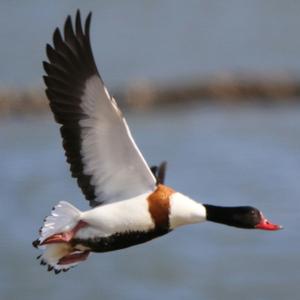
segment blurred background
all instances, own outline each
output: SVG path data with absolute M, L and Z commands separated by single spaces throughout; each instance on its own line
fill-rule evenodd
M 300 47 L 300 2 L 290 0 L 284 1 L 239 0 L 217 1 L 208 0 L 164 1 L 65 1 L 10 1 L 0 0 L 0 167 L 1 197 L 3 205 L 0 211 L 0 299 L 7 299 L 159 299 L 257 299 L 295 299 L 300 292 L 299 228 L 300 198 L 300 107 L 299 103 Z M 62 27 L 67 14 L 74 15 L 77 8 L 81 9 L 82 15 L 93 12 L 91 36 L 95 59 L 105 82 L 122 107 L 136 141 L 149 164 L 157 164 L 163 160 L 168 160 L 167 184 L 197 200 L 218 205 L 251 205 L 260 208 L 271 221 L 281 224 L 286 228 L 279 232 L 246 231 L 214 224 L 205 224 L 189 226 L 146 244 L 116 252 L 93 255 L 84 263 L 67 273 L 56 275 L 47 272 L 34 258 L 39 254 L 31 245 L 44 218 L 59 200 L 68 200 L 83 209 L 88 208 L 74 180 L 70 176 L 61 145 L 58 127 L 54 122 L 43 93 L 42 62 L 45 58 L 45 45 L 50 42 L 55 27 Z

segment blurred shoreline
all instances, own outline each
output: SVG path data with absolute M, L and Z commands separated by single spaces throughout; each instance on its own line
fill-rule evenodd
M 115 90 L 111 91 L 112 96 L 116 99 L 121 108 L 128 107 L 133 107 L 143 109 L 155 106 L 182 104 L 191 101 L 220 104 L 251 103 L 284 103 L 299 102 L 300 98 L 300 78 L 291 74 L 281 73 L 270 75 L 252 75 L 233 73 L 223 73 L 215 76 L 204 78 L 197 78 L 179 81 L 163 84 L 156 83 L 149 81 L 140 81 Z M 0 89 L 0 116 L 4 115 L 35 114 L 49 111 L 48 101 L 42 87 L 38 88 L 17 89 L 4 87 Z

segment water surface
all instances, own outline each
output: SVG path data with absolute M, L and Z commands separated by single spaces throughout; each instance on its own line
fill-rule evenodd
M 73 299 L 205 299 L 228 299 L 232 300 L 269 299 L 275 300 L 294 299 L 300 292 L 299 250 L 300 246 L 299 232 L 300 194 L 300 107 L 222 107 L 189 105 L 184 108 L 155 110 L 142 112 L 128 111 L 126 115 L 136 140 L 149 163 L 157 163 L 164 159 L 169 161 L 167 184 L 200 201 L 223 205 L 239 205 L 250 204 L 258 207 L 273 221 L 284 225 L 285 229 L 279 232 L 241 230 L 215 224 L 199 224 L 179 229 L 157 240 L 118 252 L 91 255 L 88 261 L 66 273 L 55 276 L 37 263 L 35 257 L 39 252 L 30 246 L 43 219 L 58 200 L 68 200 L 85 210 L 87 206 L 75 182 L 70 176 L 63 153 L 57 127 L 51 117 L 10 119 L 0 121 L 1 197 L 3 205 L 0 211 L 0 264 L 0 299 L 42 299 L 47 300 L 60 298 Z

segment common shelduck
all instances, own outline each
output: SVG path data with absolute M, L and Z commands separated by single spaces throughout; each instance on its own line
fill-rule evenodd
M 62 125 L 60 129 L 67 161 L 70 165 L 72 176 L 76 178 L 79 186 L 93 209 L 80 211 L 68 202 L 61 201 L 53 209 L 51 215 L 47 216 L 39 233 L 39 238 L 33 242 L 34 246 L 42 249 L 42 254 L 38 257 L 43 265 L 48 265 L 48 270 L 57 273 L 68 269 L 87 259 L 90 252 L 104 252 L 117 250 L 143 243 L 168 233 L 179 226 L 206 221 L 210 221 L 240 228 L 272 230 L 279 230 L 281 226 L 270 223 L 257 208 L 245 206 L 237 207 L 222 207 L 199 203 L 163 184 L 166 163 L 162 164 L 158 167 L 149 168 L 132 137 L 128 126 L 114 98 L 110 96 L 97 69 L 93 56 L 89 37 L 91 13 L 87 16 L 84 26 L 81 22 L 80 12 L 77 10 L 74 26 L 70 16 L 66 18 L 63 35 L 58 28 L 54 31 L 53 46 L 47 45 L 46 50 L 49 62 L 44 62 L 46 91 L 55 120 Z

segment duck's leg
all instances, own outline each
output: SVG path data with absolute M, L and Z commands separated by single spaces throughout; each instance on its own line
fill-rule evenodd
M 65 232 L 57 233 L 45 239 L 40 245 L 43 245 L 57 243 L 66 243 L 70 242 L 75 235 L 80 229 L 85 227 L 88 225 L 87 223 L 83 221 L 79 221 L 76 226 L 72 229 L 70 230 Z
M 90 252 L 91 251 L 85 250 L 87 251 L 75 251 L 63 257 L 59 260 L 57 264 L 60 265 L 68 265 L 81 262 L 82 261 L 86 260 Z

